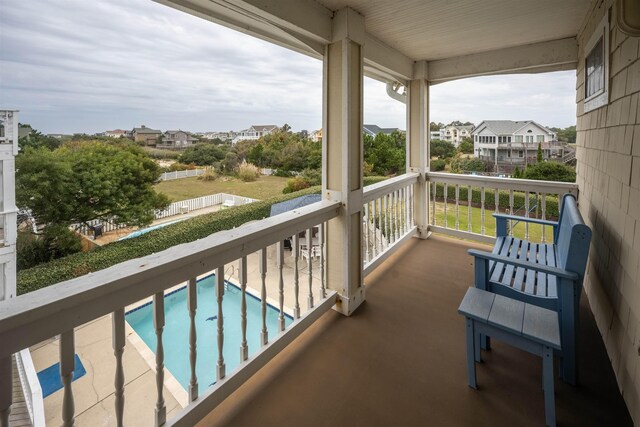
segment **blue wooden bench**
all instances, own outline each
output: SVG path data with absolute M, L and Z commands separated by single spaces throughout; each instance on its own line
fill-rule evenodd
M 475 257 L 475 287 L 557 312 L 559 318 L 563 349 L 560 355 L 562 359 L 560 373 L 563 380 L 573 385 L 577 383 L 576 340 L 578 324 L 578 309 L 591 238 L 591 229 L 585 225 L 578 209 L 575 196 L 568 194 L 563 197 L 559 220 L 555 222 L 517 216 L 494 214 L 496 218 L 496 243 L 491 253 L 475 250 L 469 250 L 469 254 Z M 507 235 L 507 224 L 509 220 L 534 223 L 552 226 L 554 230 L 554 243 L 535 243 Z M 482 348 L 489 349 L 489 341 L 487 337 L 482 337 Z
M 458 312 L 466 317 L 466 328 L 468 383 L 471 388 L 477 389 L 477 383 L 475 363 L 480 361 L 480 334 L 485 334 L 516 347 L 542 357 L 543 365 L 543 382 L 546 425 L 555 426 L 555 411 L 553 361 L 553 350 L 561 350 L 561 344 L 559 326 L 557 314 L 550 310 L 475 288 L 469 288 L 459 307 Z

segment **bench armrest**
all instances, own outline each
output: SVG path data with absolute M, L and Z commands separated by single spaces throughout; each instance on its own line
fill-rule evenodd
M 519 260 L 479 250 L 469 249 L 468 254 L 475 257 L 490 261 L 498 262 L 516 266 L 539 272 L 574 281 L 578 281 L 579 277 L 577 273 L 555 267 L 547 266 L 542 264 L 538 264 L 527 261 Z
M 535 223 L 543 225 L 551 226 L 553 227 L 554 235 L 555 237 L 557 226 L 558 228 L 558 222 L 545 220 L 534 218 L 513 215 L 501 214 L 494 213 L 493 215 L 496 220 L 496 237 L 502 237 L 507 235 L 506 220 L 512 220 L 522 222 Z

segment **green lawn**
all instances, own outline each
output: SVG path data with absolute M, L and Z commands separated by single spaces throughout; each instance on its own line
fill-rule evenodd
M 478 234 L 482 234 L 482 226 L 481 209 L 477 207 L 471 207 L 471 231 Z M 495 212 L 491 209 L 485 209 L 484 228 L 484 234 L 490 236 L 495 236 L 495 220 L 492 215 Z M 528 240 L 534 242 L 542 242 L 543 226 L 536 224 L 529 224 L 529 233 Z M 467 206 L 459 205 L 459 220 L 458 229 L 462 231 L 468 231 L 468 218 L 469 212 Z M 456 229 L 455 214 L 456 210 L 455 203 L 447 203 L 447 228 Z M 444 203 L 438 202 L 436 205 L 436 225 L 440 226 L 444 226 Z M 525 223 L 521 222 L 514 227 L 513 236 L 525 239 L 526 227 Z M 547 243 L 553 241 L 553 229 L 549 226 L 544 226 L 545 240 Z M 430 210 L 429 214 L 433 213 Z
M 225 193 L 262 200 L 282 194 L 282 190 L 286 185 L 288 178 L 272 176 L 262 176 L 254 182 L 244 182 L 235 178 L 228 178 L 228 181 L 223 176 L 214 181 L 208 181 L 200 180 L 194 177 L 164 181 L 155 185 L 154 188 L 158 191 L 164 193 L 173 201 L 178 201 L 219 193 Z

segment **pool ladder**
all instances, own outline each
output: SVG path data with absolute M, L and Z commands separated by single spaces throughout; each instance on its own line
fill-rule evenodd
M 225 291 L 229 291 L 229 282 L 230 278 L 234 276 L 235 272 L 235 265 L 231 265 L 226 268 L 224 275 L 224 285 Z

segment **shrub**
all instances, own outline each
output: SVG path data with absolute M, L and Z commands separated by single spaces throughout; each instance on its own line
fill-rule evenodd
M 180 156 L 180 152 L 170 150 L 153 148 L 151 147 L 145 146 L 141 148 L 146 152 L 148 156 L 154 159 L 176 159 Z
M 193 164 L 187 164 L 183 163 L 175 162 L 168 167 L 168 171 L 172 172 L 177 171 L 190 170 L 197 169 L 197 166 Z
M 48 225 L 43 231 L 43 235 L 35 235 L 28 231 L 21 231 L 18 233 L 17 246 L 17 267 L 18 271 L 30 268 L 39 264 L 70 255 L 82 251 L 82 246 L 79 236 L 63 225 Z
M 238 175 L 241 180 L 247 182 L 251 182 L 257 180 L 260 175 L 260 169 L 253 164 L 244 162 L 238 167 Z
M 431 171 L 435 171 L 435 172 L 444 170 L 446 165 L 446 161 L 441 159 L 435 159 L 437 160 L 432 160 L 430 163 L 430 167 Z
M 218 178 L 218 174 L 215 169 L 211 168 L 210 168 L 206 170 L 205 171 L 202 175 L 198 176 L 199 181 L 200 180 L 207 181 L 214 181 Z
M 274 171 L 273 176 L 282 177 L 292 177 L 293 175 L 293 173 L 289 171 L 282 169 L 278 169 Z
M 95 249 L 89 252 L 78 253 L 20 271 L 17 276 L 18 293 L 23 294 L 96 271 L 101 270 L 126 261 L 159 252 L 176 245 L 191 242 L 208 236 L 219 231 L 231 229 L 250 221 L 262 219 L 269 216 L 271 205 L 303 195 L 319 193 L 321 187 L 312 187 L 302 191 L 280 196 L 203 215 L 157 229 L 137 237 L 112 243 Z M 368 185 L 385 180 L 387 177 L 364 177 L 364 184 Z
M 309 180 L 303 176 L 298 176 L 288 180 L 286 185 L 282 192 L 286 194 L 302 190 L 303 189 L 308 188 L 312 185 Z

